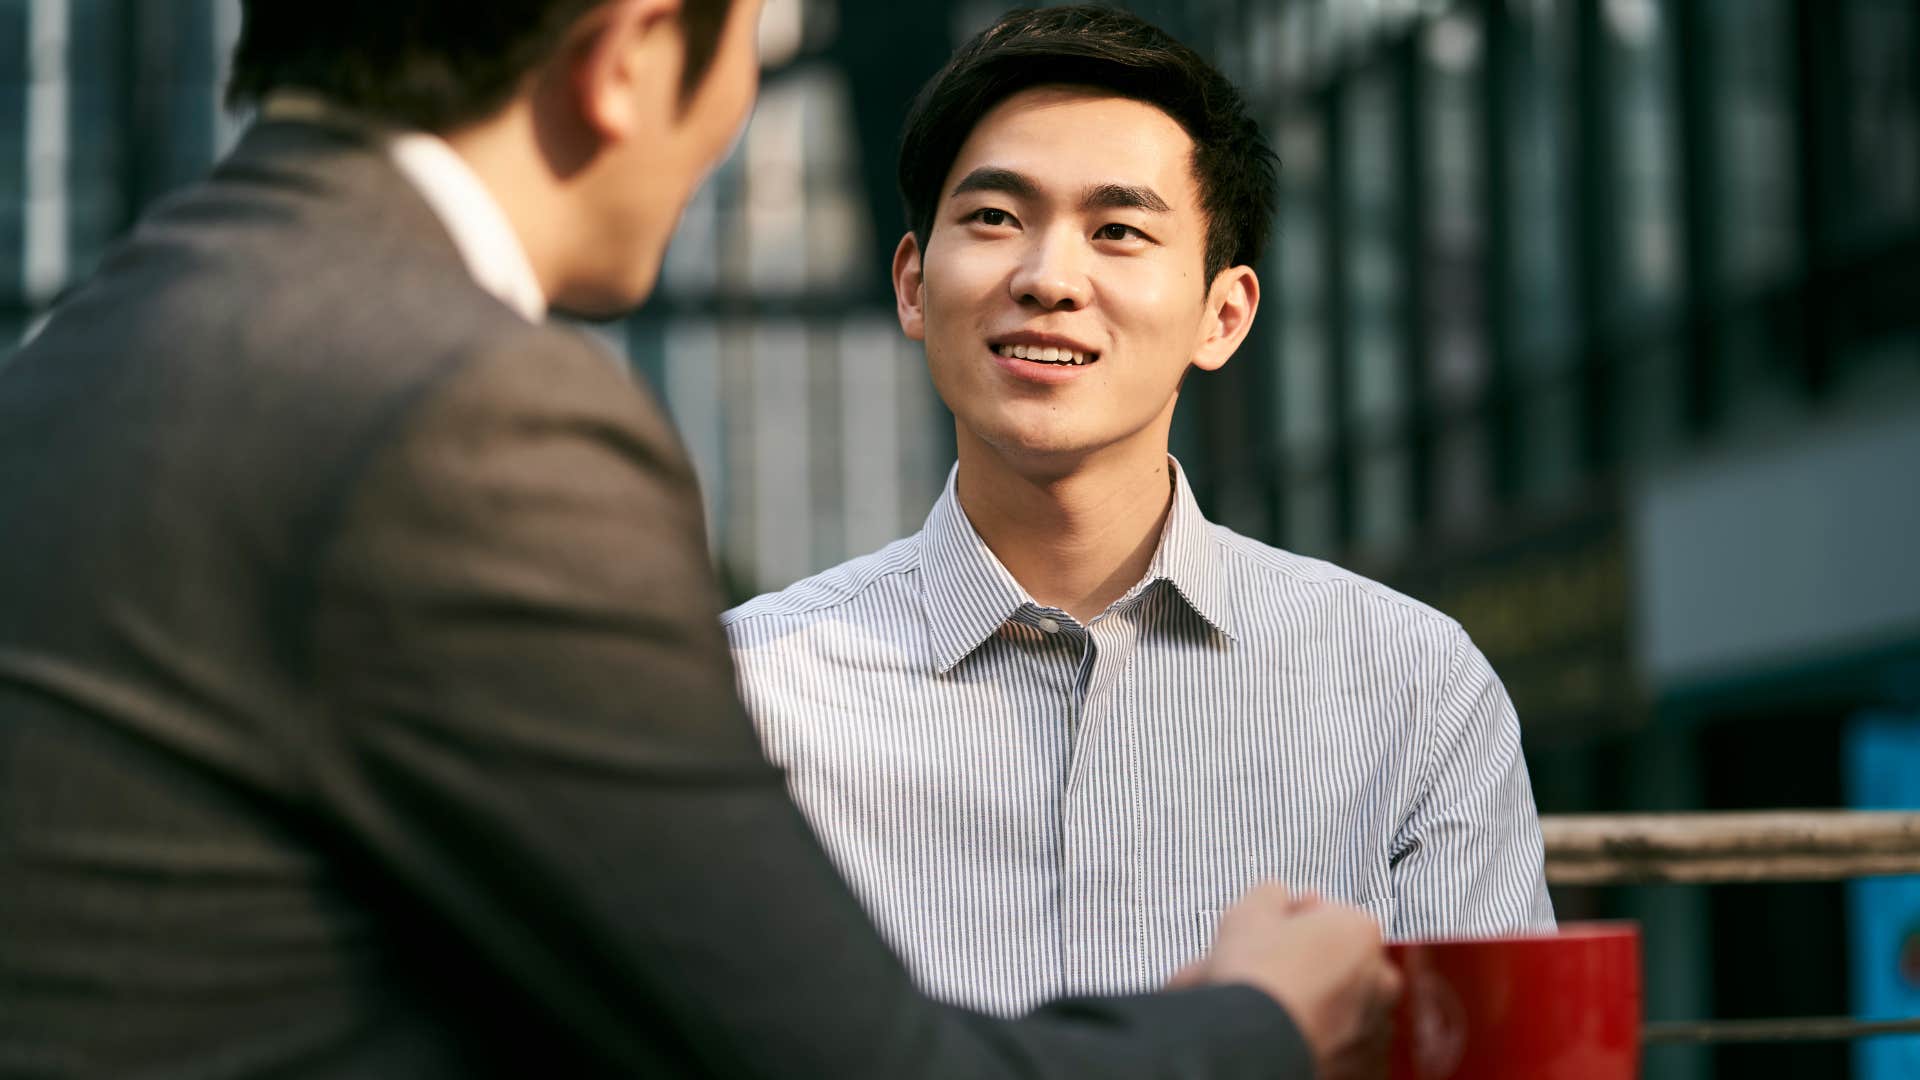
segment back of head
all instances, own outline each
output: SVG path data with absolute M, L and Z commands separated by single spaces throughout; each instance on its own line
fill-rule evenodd
M 1265 248 L 1275 200 L 1277 162 L 1236 88 L 1200 55 L 1156 27 L 1127 12 L 1098 5 L 1071 5 L 1011 12 L 962 45 L 916 97 L 908 116 L 898 167 L 898 182 L 910 227 L 924 251 L 946 175 L 974 126 L 1000 101 L 1033 86 L 1063 84 L 1091 87 L 1156 106 L 1178 122 L 1194 141 L 1193 169 L 1209 224 L 1205 271 L 1208 281 L 1228 266 L 1255 264 Z
M 493 114 L 510 99 L 532 72 L 557 53 L 580 20 L 611 0 L 335 0 L 327 4 L 291 3 L 286 0 L 242 0 L 243 26 L 234 56 L 228 94 L 229 105 L 255 104 L 276 90 L 298 89 L 319 94 L 336 105 L 390 124 L 442 133 Z M 688 46 L 683 93 L 697 85 L 712 58 L 732 0 L 686 0 L 681 16 Z

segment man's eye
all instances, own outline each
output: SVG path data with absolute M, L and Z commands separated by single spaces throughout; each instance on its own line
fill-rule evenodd
M 975 213 L 974 218 L 982 224 L 989 226 L 999 226 L 1007 223 L 1009 216 L 1005 211 L 992 208 L 983 208 Z
M 1102 226 L 1096 233 L 1097 238 L 1105 240 L 1125 240 L 1139 234 L 1137 230 L 1130 226 L 1115 223 Z

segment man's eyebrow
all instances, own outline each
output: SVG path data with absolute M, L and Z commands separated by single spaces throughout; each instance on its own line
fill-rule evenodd
M 1171 212 L 1169 204 L 1150 187 L 1117 183 L 1106 183 L 1089 187 L 1082 195 L 1081 210 L 1114 209 L 1135 209 L 1158 213 Z M 964 193 L 986 191 L 999 192 L 1023 199 L 1037 199 L 1040 195 L 1039 187 L 1032 179 L 1021 173 L 1001 167 L 983 166 L 971 171 L 958 183 L 949 197 L 956 197 Z
M 1109 209 L 1136 209 L 1159 213 L 1169 213 L 1171 208 L 1164 199 L 1149 187 L 1112 183 L 1091 186 L 1083 195 L 1081 206 L 1082 210 Z
M 954 197 L 968 192 L 983 191 L 999 192 L 1025 199 L 1035 198 L 1038 194 L 1038 186 L 1027 176 L 1006 168 L 984 166 L 972 170 L 956 186 L 949 197 Z

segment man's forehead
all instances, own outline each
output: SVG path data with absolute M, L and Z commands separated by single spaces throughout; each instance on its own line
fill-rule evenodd
M 1192 172 L 1193 140 L 1179 123 L 1155 105 L 1098 88 L 1069 85 L 1043 85 L 1012 94 L 988 111 L 969 133 L 952 165 L 941 197 L 953 196 L 964 180 L 986 169 L 1013 174 L 1034 186 L 1029 194 L 1080 198 L 1098 187 L 1151 189 L 1176 207 L 1188 202 L 1195 185 Z

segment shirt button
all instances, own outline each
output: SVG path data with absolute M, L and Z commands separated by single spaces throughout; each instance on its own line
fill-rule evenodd
M 1047 634 L 1056 634 L 1060 629 L 1060 625 L 1058 621 L 1050 617 L 1041 617 L 1037 624 L 1040 630 Z

